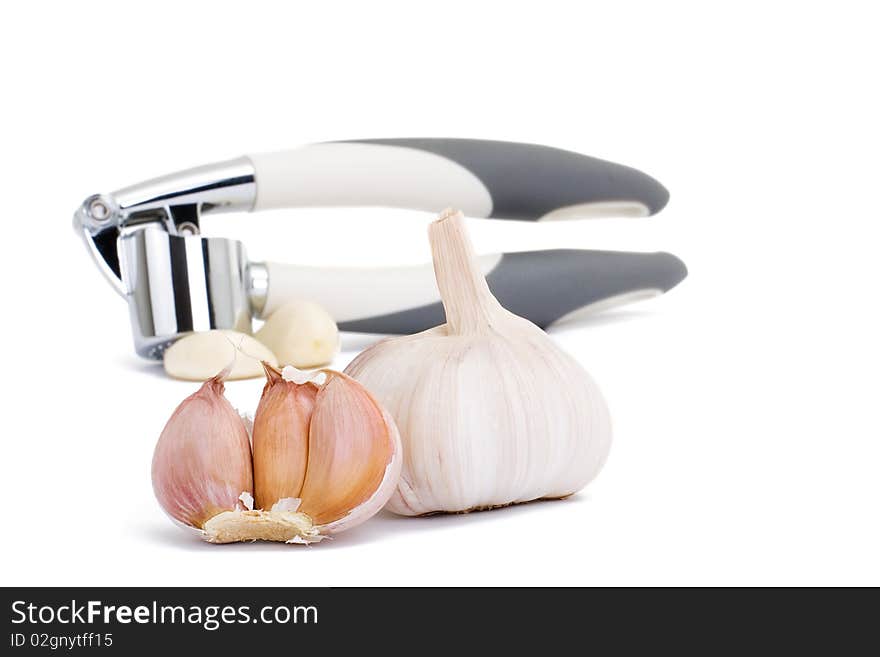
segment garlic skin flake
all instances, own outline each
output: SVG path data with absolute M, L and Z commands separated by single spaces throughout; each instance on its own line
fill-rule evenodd
M 502 506 L 544 498 L 562 498 L 579 491 L 598 474 L 610 450 L 611 426 L 607 405 L 593 380 L 574 359 L 557 347 L 540 328 L 504 309 L 492 295 L 477 264 L 460 213 L 448 211 L 429 227 L 435 272 L 448 323 L 414 335 L 385 339 L 360 354 L 344 371 L 365 385 L 392 414 L 400 431 L 404 448 L 404 461 L 399 486 L 386 508 L 401 515 L 467 511 Z
M 355 526 L 380 511 L 396 488 L 401 466 L 400 437 L 391 417 L 360 384 L 342 373 L 327 370 L 299 377 L 301 382 L 287 381 L 270 363 L 262 363 L 268 380 L 249 435 L 244 420 L 223 396 L 223 372 L 204 383 L 200 389 L 181 403 L 166 425 L 157 444 L 152 469 L 154 491 L 161 506 L 178 524 L 199 531 L 204 540 L 215 543 L 262 540 L 309 544 Z M 312 379 L 324 377 L 321 384 Z

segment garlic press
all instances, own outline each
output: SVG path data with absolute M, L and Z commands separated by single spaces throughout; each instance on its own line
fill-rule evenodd
M 289 298 L 311 298 L 326 307 L 342 330 L 375 333 L 413 333 L 443 323 L 444 315 L 431 265 L 375 268 L 319 267 L 249 261 L 241 241 L 199 235 L 203 215 L 288 207 L 347 206 L 380 206 L 438 212 L 452 205 L 472 217 L 534 221 L 599 216 L 642 216 L 656 213 L 665 206 L 669 194 L 659 182 L 635 169 L 568 151 L 537 145 L 483 140 L 403 138 L 320 143 L 280 152 L 247 156 L 177 172 L 105 194 L 89 196 L 74 214 L 74 225 L 105 278 L 128 303 L 137 354 L 159 360 L 169 344 L 191 331 L 230 328 L 250 333 L 252 317 L 263 318 Z M 480 262 L 492 292 L 506 308 L 544 328 L 573 315 L 662 293 L 677 285 L 687 274 L 684 264 L 672 254 L 558 249 L 482 256 Z

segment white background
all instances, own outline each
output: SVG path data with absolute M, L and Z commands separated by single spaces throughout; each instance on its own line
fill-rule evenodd
M 725 584 L 880 584 L 880 431 L 878 427 L 878 155 L 880 151 L 877 20 L 867 3 L 699 3 L 555 3 L 536 3 L 309 3 L 209 2 L 6 3 L 0 12 L 2 237 L 4 422 L 0 470 L 4 493 L 0 578 L 4 585 Z M 635 166 L 659 178 L 673 193 L 669 206 L 656 218 L 542 225 L 473 222 L 473 237 L 480 251 L 562 246 L 671 251 L 687 261 L 691 277 L 665 297 L 602 315 L 582 327 L 553 333 L 600 381 L 613 411 L 616 433 L 610 461 L 598 479 L 574 499 L 473 515 L 412 519 L 382 515 L 330 543 L 306 548 L 265 545 L 213 546 L 191 540 L 167 521 L 151 495 L 149 459 L 167 415 L 194 385 L 172 381 L 133 354 L 127 310 L 95 268 L 71 227 L 71 214 L 84 197 L 188 166 L 321 140 L 383 136 L 452 136 L 502 139 L 555 145 Z M 207 220 L 204 232 L 244 238 L 253 255 L 310 264 L 416 262 L 428 257 L 423 213 L 324 209 Z M 257 381 L 227 385 L 232 402 L 253 409 L 262 384 Z M 341 368 L 369 339 L 347 335 Z

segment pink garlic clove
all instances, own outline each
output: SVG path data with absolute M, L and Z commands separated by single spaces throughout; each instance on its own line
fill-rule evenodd
M 200 529 L 212 516 L 241 507 L 239 498 L 243 492 L 253 492 L 252 464 L 248 434 L 242 419 L 223 395 L 224 385 L 219 376 L 206 381 L 198 391 L 183 401 L 172 414 L 161 434 L 155 450 L 152 465 L 152 477 L 154 493 L 163 509 L 174 519 L 186 525 Z

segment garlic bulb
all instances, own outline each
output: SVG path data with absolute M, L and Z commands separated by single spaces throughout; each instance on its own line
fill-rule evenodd
M 401 467 L 399 434 L 391 417 L 360 384 L 342 373 L 326 370 L 310 375 L 285 367 L 284 375 L 269 364 L 264 363 L 267 382 L 253 422 L 253 454 L 244 422 L 223 395 L 223 373 L 204 383 L 199 391 L 182 402 L 167 423 L 155 449 L 152 472 L 154 491 L 161 506 L 175 521 L 199 531 L 206 541 L 219 543 L 259 540 L 311 543 L 359 524 L 379 511 L 394 492 Z
M 502 506 L 536 499 L 565 497 L 581 489 L 598 474 L 608 455 L 611 436 L 610 420 L 605 401 L 590 376 L 536 325 L 505 310 L 493 297 L 477 264 L 460 214 L 447 211 L 429 228 L 436 277 L 448 323 L 414 335 L 385 339 L 361 353 L 345 371 L 365 385 L 394 416 L 404 445 L 404 462 L 398 489 L 386 507 L 402 515 L 465 511 Z
M 340 342 L 337 325 L 328 312 L 321 306 L 313 302 L 300 300 L 287 302 L 272 313 L 256 334 L 256 338 L 272 350 L 280 363 L 303 369 L 326 365 L 331 362 L 339 350 Z

